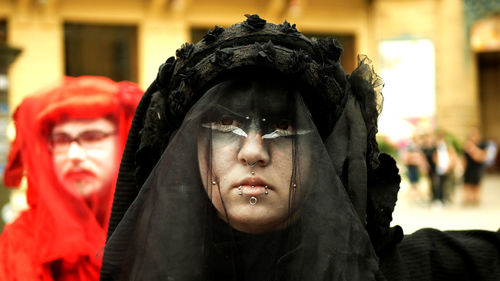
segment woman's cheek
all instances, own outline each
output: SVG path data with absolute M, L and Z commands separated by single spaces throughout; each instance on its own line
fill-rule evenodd
M 221 180 L 225 173 L 238 162 L 237 156 L 238 152 L 238 148 L 236 143 L 229 143 L 213 141 L 212 161 L 213 169 L 215 173 L 215 176 Z
M 274 166 L 274 171 L 278 174 L 280 174 L 280 177 L 284 177 L 290 179 L 292 171 L 293 165 L 293 160 L 292 141 L 283 139 L 282 142 L 275 142 L 270 145 L 272 166 Z

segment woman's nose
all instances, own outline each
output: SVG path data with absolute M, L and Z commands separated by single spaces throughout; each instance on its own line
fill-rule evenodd
M 68 155 L 67 153 L 68 159 L 69 159 L 73 161 L 78 161 L 83 160 L 86 155 L 86 151 L 85 150 L 80 144 L 75 141 L 72 141 L 70 145 L 68 151 Z
M 269 151 L 265 145 L 264 145 L 261 133 L 255 132 L 252 130 L 244 140 L 244 142 L 238 154 L 238 159 L 242 164 L 247 165 L 252 165 L 265 166 L 269 163 L 270 159 Z

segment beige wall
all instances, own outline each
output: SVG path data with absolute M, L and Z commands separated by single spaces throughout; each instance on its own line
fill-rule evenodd
M 472 53 L 467 45 L 468 43 L 464 20 L 463 5 L 461 0 L 441 0 L 439 10 L 440 10 L 437 34 L 437 45 L 436 60 L 438 78 L 437 97 L 438 110 L 437 119 L 439 125 L 444 128 L 448 128 L 462 139 L 466 137 L 470 130 L 471 126 L 479 125 L 479 104 L 478 100 L 476 64 Z
M 159 65 L 172 55 L 182 43 L 189 40 L 191 27 L 212 28 L 215 24 L 225 26 L 244 20 L 244 13 L 258 13 L 271 22 L 281 22 L 285 19 L 296 24 L 301 31 L 315 33 L 346 33 L 355 35 L 355 52 L 366 54 L 374 60 L 376 70 L 378 59 L 377 46 L 380 41 L 407 35 L 434 40 L 436 55 L 436 82 L 437 124 L 463 139 L 469 126 L 478 123 L 478 105 L 474 56 L 469 54 L 465 47 L 466 41 L 464 30 L 462 0 L 355 0 L 349 1 L 333 0 L 298 0 L 300 10 L 288 9 L 286 0 L 256 0 L 252 1 L 204 0 L 73 0 L 69 1 L 47 0 L 45 6 L 36 1 L 22 0 L 0 1 L 0 16 L 8 20 L 8 43 L 24 50 L 12 66 L 9 74 L 10 82 L 11 106 L 17 105 L 23 97 L 49 85 L 64 75 L 63 33 L 62 24 L 66 21 L 85 23 L 133 24 L 138 26 L 138 83 L 145 89 L 156 76 Z
M 407 36 L 415 38 L 427 38 L 432 40 L 435 46 L 436 84 L 436 126 L 449 131 L 463 140 L 471 126 L 479 123 L 475 63 L 472 55 L 466 46 L 466 39 L 463 6 L 463 0 L 416 0 L 412 1 L 404 0 L 380 0 L 375 2 L 374 9 L 375 34 L 374 45 L 383 40 Z M 415 77 L 415 82 L 418 83 L 418 77 Z
M 73 0 L 69 1 L 47 0 L 44 5 L 37 1 L 17 0 L 0 3 L 0 17 L 8 19 L 8 44 L 24 49 L 22 53 L 11 67 L 9 74 L 10 84 L 10 105 L 13 109 L 24 97 L 52 84 L 64 75 L 63 22 L 110 24 L 133 24 L 138 26 L 138 82 L 144 90 L 155 78 L 159 65 L 169 57 L 175 55 L 175 51 L 183 42 L 190 41 L 190 27 L 199 27 L 212 28 L 215 24 L 226 26 L 244 20 L 243 14 L 259 13 L 272 22 L 281 22 L 285 20 L 296 23 L 301 31 L 328 33 L 346 33 L 355 35 L 355 51 L 373 56 L 375 52 L 369 41 L 368 20 L 370 14 L 365 0 L 350 1 L 347 5 L 345 1 L 311 0 L 297 1 L 302 6 L 299 12 L 287 9 L 285 0 L 270 0 L 239 1 L 215 0 L 210 1 L 200 0 L 109 0 L 105 1 L 95 0 Z
M 9 19 L 8 28 L 8 41 L 11 45 L 22 49 L 22 52 L 11 67 L 9 72 L 10 88 L 10 104 L 18 104 L 23 97 L 36 91 L 54 81 L 58 80 L 63 74 L 62 36 L 59 22 L 53 20 L 49 21 L 37 18 L 31 18 L 29 21 L 18 17 L 13 17 Z

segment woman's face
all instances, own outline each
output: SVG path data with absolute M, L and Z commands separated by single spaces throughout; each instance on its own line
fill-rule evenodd
M 237 230 L 249 233 L 264 233 L 282 228 L 289 217 L 290 191 L 294 192 L 297 184 L 292 180 L 294 137 L 299 133 L 294 126 L 295 113 L 290 95 L 281 87 L 260 82 L 253 82 L 247 87 L 226 87 L 222 90 L 229 92 L 222 95 L 223 99 L 217 112 L 210 115 L 202 125 L 202 133 L 199 138 L 198 145 L 199 164 L 203 183 L 220 217 Z

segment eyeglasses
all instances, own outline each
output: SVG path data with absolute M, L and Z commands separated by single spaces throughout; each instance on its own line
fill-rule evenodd
M 73 137 L 65 133 L 57 133 L 50 135 L 48 142 L 50 151 L 65 151 L 69 150 L 70 145 L 74 142 L 78 143 L 82 148 L 89 149 L 97 149 L 101 148 L 101 145 L 104 140 L 109 137 L 116 134 L 116 131 L 105 132 L 98 130 L 88 130 L 90 131 L 85 131 L 79 134 L 75 137 Z

